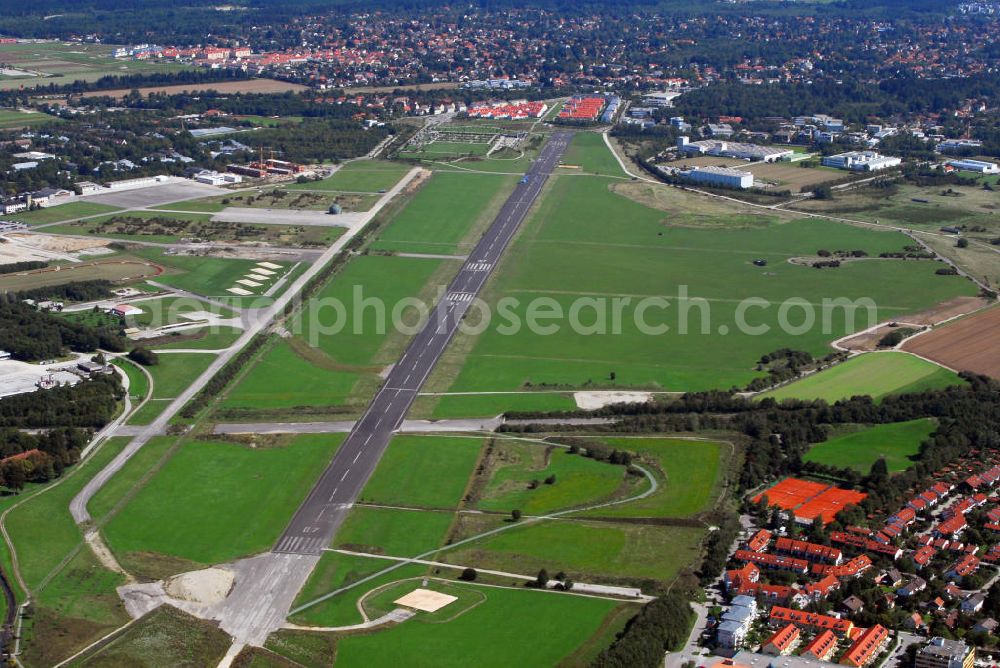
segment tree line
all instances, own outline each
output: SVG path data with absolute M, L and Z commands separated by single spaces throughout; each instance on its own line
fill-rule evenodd
M 14 395 L 0 399 L 0 427 L 27 429 L 59 427 L 71 427 L 100 429 L 113 420 L 119 410 L 119 402 L 124 399 L 124 391 L 116 373 L 97 376 L 72 386 L 62 386 L 43 391 Z
M 91 352 L 99 348 L 117 352 L 124 351 L 126 343 L 120 332 L 106 327 L 95 328 L 39 311 L 29 305 L 14 301 L 8 296 L 0 295 L 0 349 L 8 351 L 14 359 L 31 362 L 63 357 L 69 349 L 76 352 Z
M 31 434 L 15 429 L 0 429 L 0 487 L 5 487 L 16 492 L 21 490 L 27 482 L 46 482 L 60 477 L 65 469 L 79 461 L 81 452 L 90 440 L 91 435 L 89 431 L 76 428 L 63 428 L 35 434 Z

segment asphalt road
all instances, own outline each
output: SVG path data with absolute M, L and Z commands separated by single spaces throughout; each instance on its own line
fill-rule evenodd
M 460 321 L 486 282 L 510 241 L 540 193 L 548 177 L 558 165 L 572 137 L 571 132 L 556 132 L 549 140 L 528 172 L 526 181 L 518 184 L 431 314 L 425 326 L 413 339 L 377 394 L 343 443 L 332 461 L 278 540 L 273 552 L 317 555 L 329 544 L 381 458 L 394 431 L 398 429 L 417 394 L 457 329 Z

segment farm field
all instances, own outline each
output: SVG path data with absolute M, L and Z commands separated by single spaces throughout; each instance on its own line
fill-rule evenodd
M 846 172 L 817 168 L 808 168 L 799 164 L 779 161 L 771 163 L 763 163 L 747 167 L 746 170 L 754 174 L 757 185 L 770 184 L 779 189 L 787 188 L 793 193 L 804 192 L 819 184 L 840 180 L 850 175 Z
M 190 66 L 177 63 L 149 61 L 115 60 L 111 54 L 114 47 L 110 45 L 52 42 L 39 43 L 0 44 L 0 61 L 10 67 L 37 74 L 33 77 L 25 76 L 0 78 L 0 89 L 13 89 L 53 84 L 63 85 L 79 81 L 94 81 L 104 76 L 177 72 L 191 69 Z
M 95 260 L 58 266 L 17 274 L 7 274 L 0 277 L 0 293 L 9 291 L 13 292 L 59 285 L 75 281 L 108 280 L 114 283 L 125 283 L 143 278 L 159 277 L 163 268 L 153 261 L 139 258 L 121 257 L 122 258 Z
M 486 600 L 447 622 L 433 617 L 448 617 L 448 607 L 424 619 L 425 612 L 405 623 L 380 632 L 342 637 L 337 644 L 337 666 L 465 666 L 474 654 L 478 666 L 557 665 L 598 630 L 602 622 L 619 604 L 612 601 L 526 590 L 499 589 L 454 584 L 449 587 L 480 595 Z M 525 643 L 524 638 L 532 635 L 545 638 L 545 643 Z M 492 648 L 489 652 L 481 651 L 483 647 Z M 437 582 L 429 586 L 435 590 Z
M 361 502 L 390 506 L 411 506 L 431 508 L 456 508 L 461 499 L 477 461 L 483 442 L 481 438 L 440 436 L 398 435 L 392 439 L 389 447 L 359 498 Z
M 446 254 L 471 250 L 474 240 L 463 243 L 471 230 L 489 223 L 502 201 L 516 183 L 516 177 L 497 175 L 448 173 L 438 170 L 393 220 L 372 246 L 373 249 L 401 252 Z
M 0 108 L 0 130 L 15 129 L 40 125 L 48 123 L 54 123 L 63 122 L 60 118 L 36 111 L 23 111 L 16 109 Z M 0 90 L 3 87 L 4 79 L 0 76 Z
M 962 371 L 968 371 L 1000 378 L 1000 361 L 995 353 L 996 347 L 994 338 L 1000 323 L 1000 309 L 993 308 L 958 320 L 904 342 L 902 349 L 933 360 L 950 368 Z
M 515 319 L 508 317 L 494 324 L 520 323 L 502 333 L 492 324 L 477 340 L 459 333 L 441 362 L 425 392 L 478 392 L 528 390 L 534 387 L 606 389 L 623 387 L 690 391 L 743 385 L 759 374 L 752 367 L 761 355 L 785 347 L 825 356 L 830 341 L 886 318 L 926 308 L 956 296 L 973 294 L 976 288 L 964 279 L 935 275 L 937 263 L 882 260 L 850 262 L 831 272 L 790 264 L 791 257 L 815 254 L 818 249 L 863 249 L 872 256 L 905 247 L 910 241 L 903 235 L 814 220 L 728 228 L 670 226 L 671 216 L 613 194 L 608 179 L 576 177 L 555 179 L 548 194 L 527 224 L 483 296 L 489 303 L 512 302 Z M 536 335 L 526 324 L 528 304 L 544 299 L 545 312 L 561 313 L 563 317 L 543 321 L 548 333 Z M 857 309 L 853 325 L 845 308 L 823 308 L 823 301 L 839 299 L 874 301 L 874 309 Z M 755 327 L 741 327 L 737 310 L 744 299 L 763 304 L 744 323 Z M 478 404 L 485 416 L 502 412 L 504 395 L 493 395 L 497 401 Z M 624 300 L 618 329 L 611 318 L 616 299 Z M 786 307 L 790 322 L 798 327 L 780 327 L 778 315 Z M 577 327 L 566 317 L 575 307 Z M 755 258 L 767 261 L 765 268 L 752 265 Z M 439 416 L 456 412 L 443 404 Z M 804 312 L 816 318 L 810 327 Z
M 859 355 L 847 361 L 776 389 L 759 395 L 760 398 L 772 398 L 779 401 L 787 398 L 807 400 L 821 399 L 831 403 L 857 395 L 869 395 L 877 401 L 887 395 L 943 388 L 963 382 L 955 373 L 909 354 L 898 352 L 877 352 Z
M 160 86 L 141 87 L 137 89 L 141 95 L 147 96 L 151 93 L 160 93 L 171 95 L 188 92 L 206 91 L 210 90 L 225 93 L 264 94 L 295 92 L 307 89 L 305 85 L 271 79 L 249 79 L 242 81 L 228 81 Z M 121 98 L 129 94 L 132 89 L 114 89 L 94 92 L 88 95 L 95 96 L 107 96 L 117 98 Z
M 409 165 L 379 160 L 360 160 L 345 163 L 331 176 L 324 180 L 299 184 L 291 184 L 286 187 L 288 191 L 302 190 L 377 193 L 381 190 L 387 190 L 396 185 L 411 168 Z
M 23 222 L 29 225 L 38 225 L 73 220 L 83 217 L 105 213 L 112 213 L 119 210 L 118 207 L 87 201 L 76 201 L 50 207 L 21 212 L 3 216 L 3 218 Z
M 914 463 L 912 458 L 919 453 L 920 444 L 929 437 L 936 427 L 936 423 L 930 418 L 864 427 L 834 435 L 827 441 L 814 445 L 803 458 L 805 462 L 813 462 L 838 467 L 850 467 L 864 474 L 869 472 L 872 465 L 880 458 L 884 458 L 889 472 L 896 472 L 904 470 Z
M 110 548 L 126 563 L 134 564 L 135 572 L 142 572 L 145 553 L 157 553 L 203 565 L 217 563 L 266 550 L 278 536 L 306 493 L 336 451 L 340 438 L 329 435 L 302 435 L 283 445 L 255 448 L 234 443 L 193 441 L 184 443 L 163 466 L 106 525 L 104 533 Z

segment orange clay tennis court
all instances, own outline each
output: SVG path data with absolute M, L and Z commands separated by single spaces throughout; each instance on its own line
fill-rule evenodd
M 794 478 L 786 478 L 754 498 L 754 502 L 758 502 L 762 497 L 767 496 L 768 504 L 790 512 L 798 522 L 811 523 L 818 519 L 825 525 L 832 521 L 837 513 L 847 506 L 859 504 L 867 494 L 851 490 L 845 490 L 831 485 Z

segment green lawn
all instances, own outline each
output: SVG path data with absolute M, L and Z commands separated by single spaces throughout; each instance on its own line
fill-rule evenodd
M 602 501 L 610 498 L 622 485 L 625 478 L 625 468 L 571 453 L 562 448 L 520 442 L 497 440 L 489 462 L 491 474 L 476 507 L 483 510 L 503 512 L 519 509 L 525 514 L 536 515 Z M 553 485 L 542 482 L 550 476 L 556 476 Z
M 376 192 L 390 189 L 411 169 L 409 165 L 378 160 L 358 160 L 343 164 L 331 177 L 321 181 L 289 185 L 288 190 L 324 190 L 350 192 Z
M 122 359 L 115 359 L 112 363 L 124 370 L 129 380 L 129 393 L 133 408 L 136 406 L 149 394 L 149 382 L 147 377 L 140 369 L 136 363 Z
M 123 557 L 152 552 L 180 558 L 201 564 L 213 564 L 264 551 L 273 544 L 302 500 L 332 457 L 343 437 L 336 435 L 304 435 L 296 438 L 291 445 L 255 449 L 231 443 L 192 441 L 184 444 L 155 475 L 105 527 L 106 540 L 117 555 Z
M 822 399 L 830 403 L 857 395 L 869 395 L 877 401 L 886 395 L 937 389 L 962 383 L 955 373 L 907 353 L 891 351 L 862 354 L 838 365 L 761 395 L 762 398 L 772 398 L 779 401 L 788 398 L 805 400 Z
M 386 508 L 355 506 L 335 536 L 334 547 L 355 551 L 403 557 L 412 557 L 433 550 L 442 544 L 453 519 L 453 512 L 418 510 L 401 510 Z
M 97 491 L 90 501 L 87 508 L 97 523 L 108 519 L 108 514 L 131 493 L 141 488 L 141 481 L 144 476 L 154 474 L 171 449 L 178 441 L 177 437 L 159 436 L 151 439 L 128 460 L 121 470 L 109 479 L 106 484 Z
M 556 169 L 557 174 L 589 173 L 610 176 L 627 177 L 611 152 L 606 145 L 601 134 L 594 132 L 578 132 L 574 137 L 564 156 L 562 164 L 579 166 L 581 170 L 565 169 Z
M 228 392 L 222 404 L 226 409 L 273 409 L 303 407 L 317 407 L 344 404 L 358 378 L 358 374 L 349 371 L 322 367 L 296 353 L 287 340 L 280 340 L 267 350 L 235 387 Z
M 516 181 L 516 177 L 470 173 L 436 172 L 433 176 L 407 204 L 373 245 L 374 249 L 421 253 L 442 253 L 469 252 L 471 243 L 460 247 L 460 243 L 474 225 L 490 212 L 491 204 L 497 206 L 502 196 L 506 195 Z
M 619 605 L 613 601 L 526 590 L 495 589 L 470 585 L 450 585 L 485 595 L 485 601 L 446 623 L 420 614 L 414 619 L 379 632 L 341 637 L 337 645 L 337 665 L 374 667 L 423 666 L 468 666 L 472 656 L 477 667 L 556 666 L 598 630 L 606 617 Z M 526 642 L 526 638 L 542 638 L 544 642 Z M 448 615 L 446 607 L 434 616 Z
M 588 514 L 605 517 L 665 517 L 686 518 L 706 510 L 713 502 L 719 480 L 721 459 L 724 453 L 728 454 L 730 446 L 715 442 L 665 438 L 601 438 L 603 442 L 612 447 L 638 454 L 640 464 L 647 463 L 656 476 L 659 486 L 655 493 L 637 501 L 595 510 Z
M 211 365 L 215 358 L 213 354 L 193 353 L 174 353 L 159 355 L 159 363 L 147 368 L 153 378 L 152 398 L 128 420 L 128 424 L 150 424 L 168 405 L 174 399 Z
M 805 456 L 804 460 L 837 467 L 850 467 L 867 474 L 878 458 L 884 458 L 890 472 L 898 472 L 906 469 L 914 463 L 913 459 L 919 452 L 920 444 L 929 437 L 936 427 L 936 423 L 931 417 L 904 422 L 870 426 L 832 436 L 827 441 L 814 445 Z
M 539 392 L 512 394 L 460 394 L 437 397 L 435 404 L 429 409 L 435 418 L 456 418 L 470 416 L 496 416 L 508 411 L 562 411 L 576 410 L 577 406 L 571 393 Z M 417 400 L 422 403 L 425 397 Z
M 599 581 L 609 578 L 624 578 L 630 581 L 649 579 L 668 582 L 700 556 L 700 542 L 705 532 L 703 528 L 675 526 L 671 527 L 560 520 L 528 524 L 499 533 L 468 545 L 439 553 L 435 559 L 458 565 L 470 565 L 528 575 L 536 574 L 541 567 L 552 573 L 564 571 L 576 580 Z
M 243 330 L 229 327 L 214 328 L 207 327 L 194 330 L 185 330 L 178 333 L 181 340 L 164 343 L 158 343 L 153 347 L 157 350 L 186 349 L 213 350 L 226 348 L 232 346 L 239 337 L 243 334 Z M 184 340 L 189 336 L 198 337 L 190 340 Z
M 400 157 L 419 159 L 435 159 L 466 156 L 485 156 L 488 152 L 491 145 L 483 143 L 472 143 L 456 141 L 435 141 L 420 148 L 411 148 L 400 152 Z
M 789 258 L 815 254 L 818 249 L 861 249 L 873 255 L 902 248 L 910 242 L 903 234 L 873 231 L 826 221 L 806 220 L 752 227 L 724 228 L 728 216 L 720 215 L 718 228 L 672 226 L 670 214 L 638 204 L 608 190 L 609 179 L 582 176 L 557 179 L 509 252 L 484 296 L 491 304 L 509 304 L 479 337 L 459 333 L 432 379 L 427 391 L 446 392 L 507 391 L 540 388 L 626 387 L 691 391 L 742 386 L 760 374 L 753 366 L 762 355 L 784 347 L 827 355 L 830 341 L 868 326 L 870 322 L 914 312 L 955 296 L 974 294 L 975 286 L 961 278 L 936 275 L 934 262 L 877 260 L 851 262 L 829 271 L 788 263 Z M 468 406 L 482 415 L 497 414 L 507 398 L 494 394 L 494 399 Z M 872 300 L 874 309 L 858 308 L 853 323 L 846 308 L 832 306 L 836 300 Z M 528 324 L 531 305 L 543 313 L 563 313 L 562 317 L 537 321 L 534 331 Z M 455 403 L 466 399 L 449 399 L 435 416 L 456 415 Z M 767 267 L 754 266 L 753 259 L 766 259 Z M 517 395 L 521 403 L 533 395 Z
M 77 201 L 46 208 L 12 214 L 3 217 L 7 219 L 21 221 L 31 225 L 44 224 L 77 219 L 83 217 L 97 214 L 110 213 L 121 209 L 117 207 L 86 201 Z
M 456 508 L 461 499 L 482 447 L 482 439 L 440 436 L 395 436 L 360 497 L 365 502 L 382 505 L 415 506 L 434 508 Z

